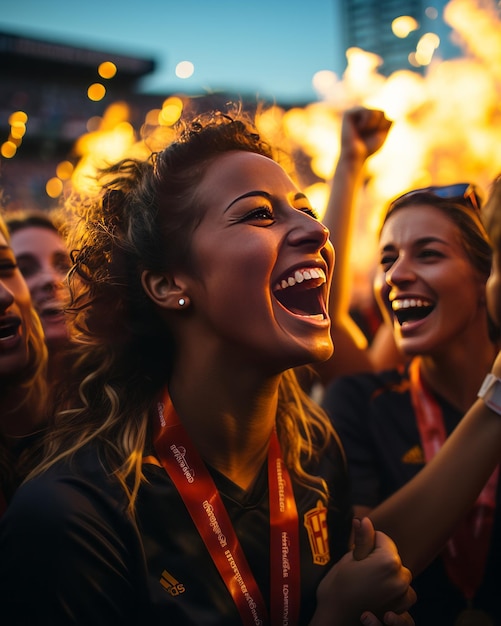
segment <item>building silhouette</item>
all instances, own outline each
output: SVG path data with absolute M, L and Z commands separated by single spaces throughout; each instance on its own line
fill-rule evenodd
M 335 72 L 342 75 L 346 66 L 346 60 L 342 51 L 355 47 L 378 55 L 383 60 L 378 70 L 385 77 L 398 70 L 407 69 L 424 73 L 425 67 L 410 63 L 409 56 L 414 52 L 421 37 L 426 33 L 432 32 L 440 37 L 440 45 L 435 54 L 442 59 L 448 59 L 460 55 L 461 51 L 451 40 L 451 29 L 443 20 L 443 10 L 448 0 L 436 0 L 432 2 L 424 0 L 335 0 L 335 18 L 338 37 L 338 49 Z M 416 20 L 418 27 L 403 38 L 397 37 L 392 30 L 392 21 L 401 16 L 410 16 Z

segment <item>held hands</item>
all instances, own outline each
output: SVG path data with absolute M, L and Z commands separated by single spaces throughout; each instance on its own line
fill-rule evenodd
M 341 136 L 341 148 L 340 159 L 344 157 L 358 161 L 362 163 L 370 156 L 376 152 L 384 143 L 392 124 L 392 122 L 386 118 L 383 111 L 374 109 L 369 109 L 362 107 L 356 107 L 345 112 L 342 119 Z
M 413 626 L 414 622 L 406 611 L 416 600 L 415 592 L 410 586 L 412 576 L 409 570 L 403 567 L 394 542 L 386 535 L 374 529 L 371 522 L 367 517 L 362 520 L 354 520 L 354 550 L 346 554 L 327 574 L 321 582 L 317 591 L 317 610 L 309 626 L 354 626 L 362 623 L 366 626 Z

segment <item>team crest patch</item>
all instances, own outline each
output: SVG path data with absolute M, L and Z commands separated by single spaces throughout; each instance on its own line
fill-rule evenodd
M 319 499 L 316 507 L 304 514 L 304 524 L 307 530 L 314 563 L 320 565 L 326 565 L 330 560 L 330 555 L 328 539 L 327 520 L 327 509 Z

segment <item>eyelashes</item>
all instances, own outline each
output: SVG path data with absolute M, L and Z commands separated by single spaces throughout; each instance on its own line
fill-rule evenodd
M 308 207 L 309 208 L 301 209 L 300 210 L 308 215 L 318 221 L 319 219 L 319 215 L 317 211 L 315 209 Z
M 260 220 L 274 221 L 275 218 L 273 210 L 270 207 L 264 206 L 252 210 L 243 217 L 241 221 Z M 318 221 L 319 218 L 316 210 L 310 207 L 305 208 L 296 208 L 300 211 Z

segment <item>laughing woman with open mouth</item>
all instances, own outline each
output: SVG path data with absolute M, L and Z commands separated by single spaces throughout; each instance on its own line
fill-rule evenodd
M 0 215 L 0 518 L 20 481 L 25 456 L 30 456 L 29 449 L 44 428 L 47 354 L 41 323 L 32 305 L 29 290 L 19 270 L 16 258 L 10 245 L 9 235 L 3 219 Z
M 352 500 L 356 515 L 370 515 L 371 510 L 415 475 L 433 458 L 474 400 L 485 376 L 489 373 L 498 349 L 487 314 L 486 285 L 491 269 L 491 247 L 481 219 L 478 195 L 471 184 L 416 189 L 392 201 L 385 217 L 379 240 L 380 266 L 385 282 L 381 292 L 382 306 L 392 314 L 395 343 L 410 363 L 399 369 L 342 378 L 331 385 L 323 404 L 331 414 L 346 451 L 352 479 Z M 470 624 L 501 624 L 501 615 L 498 592 L 501 581 L 497 555 L 501 539 L 500 519 L 496 509 L 500 500 L 496 470 L 485 486 L 472 510 L 436 560 L 414 582 L 419 599 L 412 611 L 417 625 Z M 447 489 L 442 495 L 446 503 L 449 496 Z

